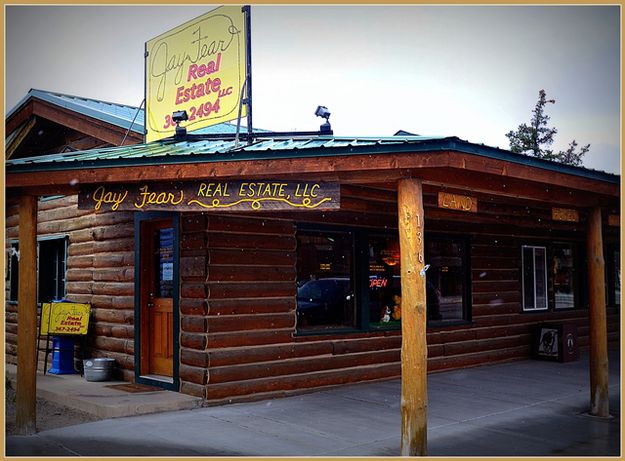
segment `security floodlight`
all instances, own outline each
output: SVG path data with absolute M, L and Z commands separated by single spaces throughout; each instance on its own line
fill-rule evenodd
M 181 111 L 177 111 L 173 112 L 172 116 L 172 120 L 176 123 L 175 133 L 175 137 L 179 138 L 186 136 L 187 132 L 185 127 L 180 127 L 180 122 L 188 120 L 188 116 L 187 111 L 183 110 Z
M 331 114 L 326 106 L 318 106 L 315 112 L 315 115 L 319 117 L 326 118 L 324 119 L 328 120 Z
M 188 115 L 185 109 L 181 111 L 177 111 L 173 112 L 172 116 L 172 120 L 177 123 L 188 120 Z
M 318 106 L 315 112 L 315 115 L 322 118 L 326 119 L 325 123 L 320 126 L 320 131 L 324 133 L 331 132 L 331 126 L 329 122 L 329 118 L 331 114 L 327 107 L 323 106 Z

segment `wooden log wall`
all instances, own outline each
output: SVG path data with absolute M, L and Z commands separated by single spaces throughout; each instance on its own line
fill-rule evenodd
M 87 357 L 110 357 L 116 359 L 121 379 L 133 380 L 134 354 L 134 223 L 132 213 L 97 213 L 77 210 L 77 196 L 68 196 L 39 202 L 38 223 L 38 236 L 68 236 L 66 284 L 66 298 L 72 301 L 92 304 L 92 313 L 86 351 Z M 8 363 L 15 363 L 16 351 L 16 323 L 17 303 L 6 302 L 6 338 L 5 347 Z M 11 240 L 17 240 L 18 231 L 17 218 L 18 206 L 14 203 L 7 203 L 6 248 Z M 40 370 L 43 366 L 43 352 L 39 356 Z
M 278 219 L 268 216 L 233 217 L 208 215 L 183 218 L 183 268 L 187 262 L 197 269 L 183 277 L 183 317 L 181 375 L 183 392 L 192 393 L 213 402 L 246 400 L 293 393 L 324 386 L 400 376 L 400 331 L 355 332 L 347 334 L 301 335 L 296 330 L 295 304 L 296 222 L 303 217 L 281 212 Z M 533 326 L 546 321 L 566 321 L 577 325 L 580 347 L 588 348 L 588 313 L 586 309 L 524 313 L 521 306 L 521 244 L 549 244 L 553 239 L 584 243 L 584 224 L 550 222 L 550 209 L 507 203 L 484 202 L 478 215 L 438 209 L 435 195 L 431 190 L 426 195 L 426 231 L 470 235 L 472 324 L 428 329 L 428 368 L 430 372 L 531 357 Z M 343 186 L 341 202 L 346 212 L 306 213 L 306 222 L 382 228 L 397 228 L 396 192 Z M 610 307 L 610 340 L 618 342 L 618 312 Z

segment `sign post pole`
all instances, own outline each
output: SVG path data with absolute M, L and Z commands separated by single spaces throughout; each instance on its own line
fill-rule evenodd
M 253 141 L 252 105 L 252 76 L 251 53 L 251 8 L 249 4 L 241 8 L 245 15 L 246 43 L 246 99 L 245 99 L 247 107 L 247 127 L 248 135 L 247 144 L 250 145 Z

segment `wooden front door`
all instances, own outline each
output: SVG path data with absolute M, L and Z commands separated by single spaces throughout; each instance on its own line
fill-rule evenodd
M 141 223 L 141 326 L 141 374 L 173 377 L 174 335 L 173 312 L 174 272 L 174 254 L 175 236 L 172 218 L 145 221 Z

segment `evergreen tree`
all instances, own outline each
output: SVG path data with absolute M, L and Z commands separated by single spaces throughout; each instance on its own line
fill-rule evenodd
M 510 142 L 510 150 L 515 153 L 519 153 L 533 156 L 538 158 L 557 161 L 566 164 L 578 166 L 582 164 L 582 158 L 589 150 L 590 144 L 583 146 L 579 152 L 577 150 L 578 143 L 574 139 L 566 151 L 561 151 L 554 153 L 552 149 L 548 149 L 553 143 L 557 128 L 547 126 L 550 118 L 545 112 L 545 108 L 547 104 L 555 104 L 555 99 L 547 99 L 545 90 L 539 90 L 539 98 L 532 113 L 532 117 L 529 124 L 524 123 L 518 126 L 517 130 L 508 132 L 506 135 Z

